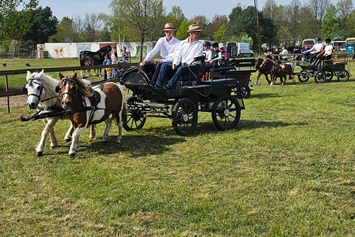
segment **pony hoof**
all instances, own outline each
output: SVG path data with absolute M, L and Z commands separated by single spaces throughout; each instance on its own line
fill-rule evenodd
M 73 153 L 69 154 L 69 156 L 70 158 L 74 158 L 76 155 L 76 153 Z
M 38 153 L 37 151 L 36 156 L 39 157 L 43 156 L 43 151 L 39 152 Z
M 63 140 L 65 141 L 63 142 L 67 143 L 71 141 L 71 140 L 72 139 L 68 138 Z

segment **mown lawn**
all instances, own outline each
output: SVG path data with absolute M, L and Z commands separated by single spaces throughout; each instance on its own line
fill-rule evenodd
M 221 132 L 216 129 L 209 113 L 199 113 L 199 122 L 195 133 L 187 137 L 180 137 L 174 133 L 170 119 L 148 118 L 142 130 L 130 132 L 124 131 L 123 144 L 114 144 L 117 128 L 113 126 L 109 143 L 103 145 L 99 139 L 103 131 L 103 124 L 98 126 L 98 138 L 90 142 L 87 130 L 82 133 L 80 150 L 75 158 L 68 158 L 69 145 L 62 142 L 60 147 L 50 150 L 48 141 L 44 157 L 35 157 L 35 148 L 43 128 L 42 121 L 19 122 L 19 116 L 35 113 L 24 107 L 12 108 L 11 115 L 0 109 L 0 236 L 355 236 L 355 136 L 354 129 L 355 100 L 354 96 L 355 84 L 353 77 L 350 82 L 332 82 L 317 85 L 312 78 L 308 83 L 268 86 L 262 77 L 260 85 L 254 86 L 250 99 L 245 100 L 246 110 L 242 111 L 241 121 L 236 129 Z M 69 122 L 62 120 L 55 129 L 59 140 L 63 138 Z

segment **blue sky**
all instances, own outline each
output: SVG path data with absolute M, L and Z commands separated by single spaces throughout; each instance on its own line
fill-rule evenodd
M 189 19 L 196 15 L 205 15 L 210 21 L 214 17 L 216 13 L 220 15 L 229 15 L 234 7 L 235 7 L 239 4 L 243 7 L 254 5 L 254 0 L 181 0 L 177 1 L 171 0 L 164 0 L 163 2 L 166 9 L 167 13 L 171 11 L 171 6 L 180 6 L 185 16 Z M 70 17 L 78 16 L 83 17 L 87 13 L 105 13 L 110 14 L 109 4 L 111 3 L 111 0 L 39 0 L 39 5 L 43 7 L 49 6 L 56 17 L 60 20 L 65 16 Z M 292 0 L 274 0 L 278 4 L 288 5 Z M 267 0 L 258 0 L 258 9 L 261 10 Z M 333 4 L 338 2 L 340 0 L 330 0 Z M 302 3 L 308 2 L 308 0 L 299 0 Z

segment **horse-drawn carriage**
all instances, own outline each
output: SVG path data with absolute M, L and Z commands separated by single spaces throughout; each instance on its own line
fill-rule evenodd
M 196 129 L 198 118 L 198 112 L 210 112 L 214 123 L 217 128 L 221 130 L 225 130 L 235 128 L 239 122 L 241 114 L 241 110 L 245 109 L 243 98 L 243 92 L 242 88 L 246 88 L 246 81 L 249 82 L 250 76 L 254 70 L 237 70 L 235 66 L 215 68 L 206 71 L 202 58 L 196 58 L 195 61 L 202 61 L 201 63 L 194 66 L 187 75 L 183 75 L 180 79 L 177 88 L 173 90 L 167 90 L 156 86 L 142 69 L 137 67 L 127 71 L 123 77 L 122 82 L 128 89 L 132 91 L 133 95 L 127 99 L 128 112 L 127 117 L 127 122 L 123 125 L 126 130 L 140 129 L 144 126 L 147 117 L 163 117 L 170 118 L 174 129 L 177 134 L 184 136 L 191 134 Z
M 315 65 L 310 63 L 306 61 L 299 65 L 302 69 L 299 73 L 299 81 L 302 82 L 306 82 L 308 81 L 310 77 L 314 77 L 315 82 L 318 83 L 323 83 L 327 81 L 330 81 L 335 76 L 337 77 L 338 81 L 345 82 L 349 80 L 349 71 L 344 67 L 347 65 L 347 61 L 333 61 L 332 59 L 328 60 L 320 61 L 320 63 Z

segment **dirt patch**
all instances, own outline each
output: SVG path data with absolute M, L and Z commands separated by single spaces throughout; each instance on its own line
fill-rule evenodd
M 20 95 L 16 96 L 10 96 L 9 99 L 10 109 L 14 107 L 25 106 L 27 98 L 27 95 Z M 7 109 L 7 97 L 1 97 L 0 100 L 0 108 Z

